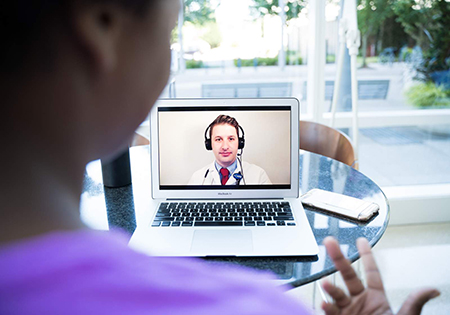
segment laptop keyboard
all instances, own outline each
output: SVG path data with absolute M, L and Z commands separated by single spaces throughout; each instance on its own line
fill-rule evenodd
M 236 226 L 296 226 L 291 208 L 288 202 L 276 201 L 278 202 L 165 202 L 161 203 L 155 216 L 152 227 L 213 227 Z

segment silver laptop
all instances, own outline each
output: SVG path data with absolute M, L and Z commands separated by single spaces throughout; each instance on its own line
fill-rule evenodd
M 309 256 L 318 254 L 317 244 L 299 198 L 299 102 L 296 98 L 268 99 L 173 99 L 161 100 L 154 106 L 150 115 L 152 195 L 154 210 L 148 226 L 138 226 L 130 242 L 130 246 L 151 255 L 166 256 Z

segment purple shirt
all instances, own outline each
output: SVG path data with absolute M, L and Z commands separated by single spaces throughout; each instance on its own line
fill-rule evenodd
M 79 231 L 75 232 L 56 232 L 30 239 L 7 244 L 0 248 L 0 314 L 209 314 L 310 314 L 307 309 L 284 293 L 282 288 L 275 285 L 273 275 L 248 269 L 229 266 L 212 265 L 197 259 L 187 258 L 168 258 L 150 257 L 134 251 L 127 246 L 127 238 L 119 232 Z

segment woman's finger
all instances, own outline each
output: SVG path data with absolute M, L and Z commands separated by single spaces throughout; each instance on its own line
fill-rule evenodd
M 343 290 L 336 286 L 326 281 L 323 281 L 322 284 L 323 289 L 334 299 L 336 305 L 340 308 L 341 308 L 345 307 L 351 303 L 351 301 L 350 297 L 346 295 L 346 294 Z
M 326 237 L 323 242 L 327 250 L 328 254 L 331 258 L 336 268 L 341 274 L 351 296 L 357 295 L 364 291 L 364 286 L 363 284 L 352 267 L 350 262 L 345 258 L 340 249 L 339 244 L 333 237 Z
M 329 303 L 323 302 L 321 307 L 323 311 L 324 311 L 326 315 L 338 315 L 340 311 L 338 307 L 336 305 Z
M 398 313 L 399 314 L 404 315 L 408 314 L 409 315 L 419 315 L 425 303 L 434 298 L 440 295 L 439 291 L 433 288 L 422 288 L 417 291 L 410 294 L 407 299 L 403 304 L 401 308 Z
M 368 288 L 384 291 L 381 275 L 379 271 L 372 253 L 370 245 L 366 238 L 358 238 L 356 244 L 357 242 L 357 247 L 362 261 L 364 266 L 365 274 Z

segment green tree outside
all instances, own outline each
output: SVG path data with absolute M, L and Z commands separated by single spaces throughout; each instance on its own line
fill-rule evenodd
M 368 41 L 369 37 L 378 34 L 381 40 L 385 31 L 385 21 L 394 15 L 391 5 L 392 0 L 359 0 L 359 3 L 357 7 L 357 11 L 358 27 L 361 33 L 362 41 L 362 67 L 367 67 L 366 56 Z M 380 52 L 382 45 L 380 41 L 377 46 L 378 46 Z
M 253 0 L 252 10 L 254 11 L 257 16 L 263 16 L 268 14 L 271 15 L 278 15 L 281 9 L 279 4 L 279 0 Z M 307 0 L 286 0 L 284 9 L 286 14 L 286 22 L 294 18 L 297 18 L 300 12 L 306 5 Z

